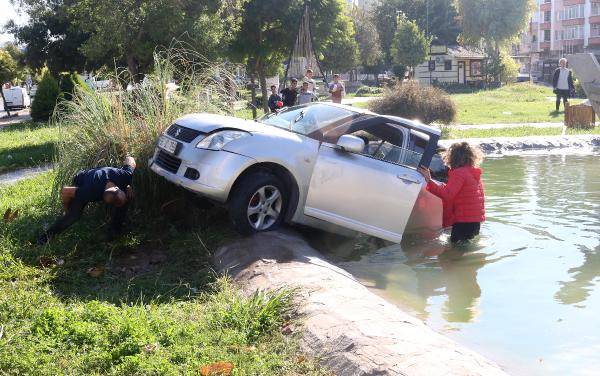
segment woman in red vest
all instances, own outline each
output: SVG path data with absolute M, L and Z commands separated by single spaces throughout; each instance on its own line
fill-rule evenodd
M 443 227 L 452 226 L 451 239 L 452 243 L 469 240 L 479 234 L 481 222 L 485 221 L 484 189 L 481 179 L 482 171 L 479 166 L 483 158 L 480 150 L 466 142 L 452 144 L 444 156 L 444 162 L 450 169 L 448 175 L 448 184 L 442 184 L 432 180 L 429 170 L 421 166 L 417 169 L 425 178 L 427 182 L 427 190 L 443 200 Z

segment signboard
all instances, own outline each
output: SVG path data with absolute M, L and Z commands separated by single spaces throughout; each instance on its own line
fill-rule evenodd
M 431 46 L 430 47 L 430 55 L 443 55 L 447 54 L 447 46 L 433 45 Z

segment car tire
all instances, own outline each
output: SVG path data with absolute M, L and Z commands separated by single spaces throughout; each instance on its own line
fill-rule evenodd
M 228 209 L 230 219 L 235 230 L 243 235 L 250 235 L 259 232 L 271 231 L 279 228 L 285 216 L 285 212 L 289 201 L 288 191 L 285 186 L 279 178 L 272 174 L 264 172 L 260 172 L 243 177 L 236 185 L 231 195 Z

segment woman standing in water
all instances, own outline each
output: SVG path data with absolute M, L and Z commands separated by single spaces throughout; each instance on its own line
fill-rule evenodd
M 417 169 L 426 178 L 428 191 L 439 197 L 443 200 L 444 213 L 443 218 L 443 227 L 452 226 L 451 239 L 452 243 L 469 240 L 479 234 L 481 222 L 485 221 L 484 189 L 481 180 L 482 171 L 479 166 L 483 158 L 480 150 L 466 142 L 453 143 L 444 155 L 444 162 L 450 169 L 448 173 L 448 184 L 442 184 L 432 180 L 430 170 L 422 166 Z

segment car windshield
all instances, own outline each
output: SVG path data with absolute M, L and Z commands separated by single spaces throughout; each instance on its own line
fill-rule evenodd
M 356 113 L 355 112 L 334 106 L 320 105 L 303 105 L 291 107 L 278 113 L 267 114 L 256 120 L 262 123 L 293 131 L 300 134 L 307 135 L 323 128 L 335 122 L 342 120 L 345 118 L 351 119 Z

